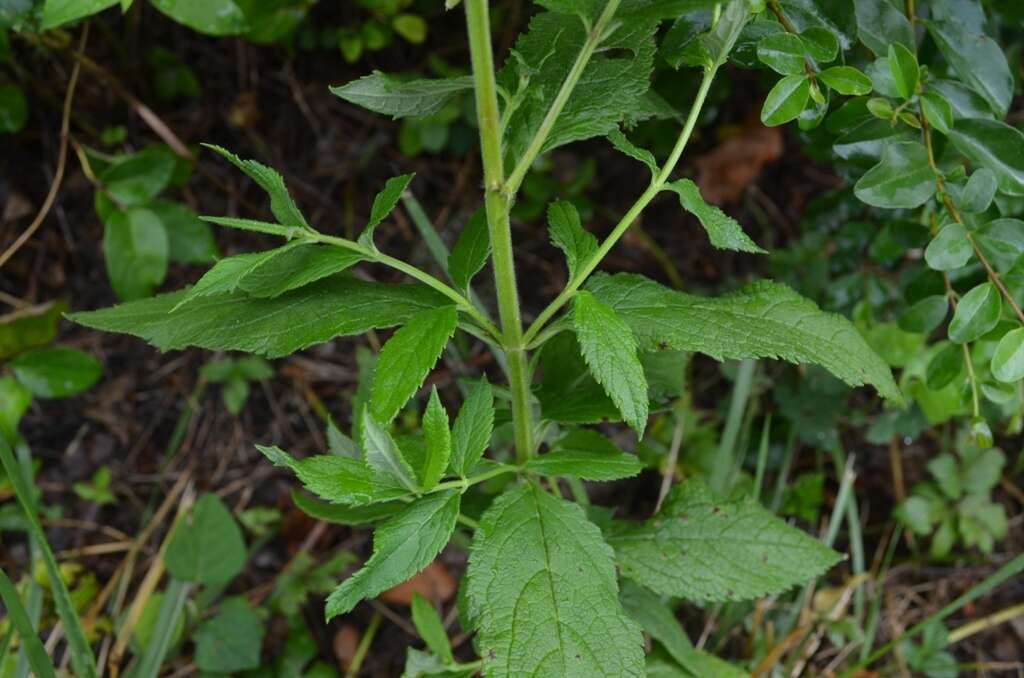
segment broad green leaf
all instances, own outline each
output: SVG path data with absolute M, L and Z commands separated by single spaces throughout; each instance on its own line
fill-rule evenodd
M 362 255 L 350 250 L 327 245 L 304 244 L 294 247 L 285 246 L 270 252 L 276 252 L 245 273 L 238 282 L 238 288 L 255 297 L 273 298 L 345 270 L 362 260 Z
M 431 563 L 448 542 L 458 517 L 461 495 L 456 489 L 428 495 L 410 504 L 375 529 L 373 554 L 363 568 L 347 579 L 329 595 L 326 607 L 327 620 L 350 611 L 361 600 L 374 596 L 405 581 Z
M 928 21 L 927 28 L 942 54 L 963 82 L 971 87 L 987 101 L 993 111 L 1000 117 L 1004 117 L 1008 111 L 1013 93 L 1013 77 L 1001 46 L 985 34 L 976 31 L 958 21 Z
M 176 578 L 209 586 L 227 585 L 242 569 L 246 559 L 246 550 L 241 531 L 229 510 L 215 494 L 204 494 L 181 521 L 176 526 L 168 544 L 164 558 L 169 573 Z
M 661 511 L 647 522 L 639 524 L 621 524 L 608 538 L 615 551 L 617 564 L 624 575 L 658 593 L 698 601 L 747 600 L 781 592 L 819 576 L 841 559 L 840 555 L 812 537 L 789 525 L 752 500 L 716 501 L 707 485 L 691 480 L 673 489 Z
M 411 493 L 419 493 L 415 473 L 390 434 L 375 420 L 368 407 L 362 415 L 362 439 L 365 462 L 368 467 L 378 473 L 379 477 L 403 487 Z
M 486 264 L 491 251 L 490 235 L 485 210 L 481 208 L 475 212 L 460 233 L 452 249 L 447 261 L 449 276 L 456 288 L 460 290 L 468 289 L 472 279 Z
M 628 114 L 640 107 L 649 88 L 655 50 L 654 35 L 660 19 L 624 17 L 620 14 L 618 25 L 602 42 L 589 61 L 540 150 L 546 152 L 570 142 L 610 134 Z M 498 74 L 498 84 L 517 96 L 517 106 L 508 112 L 504 140 L 506 163 L 512 164 L 522 157 L 545 117 L 589 35 L 578 16 L 545 11 L 532 17 L 527 31 L 516 40 L 513 55 Z M 524 92 L 518 92 L 524 75 L 528 77 Z
M 918 64 L 916 55 L 902 43 L 894 43 L 889 45 L 887 57 L 891 75 L 897 91 L 904 100 L 909 100 L 915 95 L 920 76 L 920 68 Z
M 994 328 L 999 320 L 1002 304 L 999 290 L 989 281 L 973 288 L 960 299 L 948 328 L 948 334 L 951 341 L 960 344 L 973 342 Z
M 28 114 L 28 104 L 22 89 L 16 85 L 5 84 L 0 86 L 0 134 L 13 134 L 21 131 L 27 122 Z
M 761 112 L 761 122 L 767 126 L 777 126 L 790 121 L 798 117 L 804 109 L 810 96 L 810 83 L 805 75 L 790 75 L 783 78 L 772 88 L 767 96 Z
M 1024 195 L 1024 133 L 1002 122 L 992 119 L 959 119 L 950 134 L 950 138 L 956 148 L 973 162 L 994 172 L 997 176 L 1000 190 L 1007 194 L 1019 197 Z
M 326 522 L 349 526 L 358 526 L 378 523 L 392 516 L 402 509 L 406 504 L 400 501 L 389 501 L 363 505 L 334 504 L 322 501 L 297 490 L 293 490 L 291 494 L 293 502 L 299 510 L 312 518 Z
M 90 388 L 102 375 L 102 367 L 99 362 L 88 354 L 72 348 L 60 346 L 40 349 L 22 354 L 8 364 L 19 381 L 37 397 L 44 398 L 61 398 L 75 395 Z
M 1005 273 L 1014 267 L 1024 254 L 1024 220 L 1005 218 L 989 222 L 978 228 L 975 235 L 978 246 L 999 273 Z
M 115 293 L 123 300 L 129 301 L 149 296 L 163 282 L 167 271 L 169 252 L 168 236 L 162 222 L 152 211 L 141 207 L 135 207 L 126 212 L 119 210 L 110 213 L 104 222 L 104 255 L 108 276 Z
M 473 89 L 473 77 L 467 76 L 438 80 L 419 80 L 403 81 L 375 70 L 372 74 L 341 86 L 331 87 L 330 91 L 335 95 L 349 102 L 375 112 L 391 116 L 395 119 L 406 117 L 425 117 L 438 112 L 454 97 Z
M 934 391 L 938 391 L 950 385 L 957 377 L 961 375 L 965 367 L 963 347 L 952 343 L 946 343 L 943 347 L 936 351 L 927 364 L 925 378 L 927 387 Z
M 963 225 L 956 223 L 951 223 L 940 230 L 925 249 L 925 258 L 929 267 L 938 271 L 949 271 L 957 269 L 967 264 L 973 254 L 973 250 L 966 230 Z
M 193 634 L 193 640 L 196 645 L 195 659 L 196 667 L 203 672 L 222 673 L 241 672 L 259 667 L 265 627 L 259 616 L 244 596 L 234 596 L 222 601 L 215 615 L 198 626 Z
M 998 188 L 998 179 L 993 171 L 983 166 L 971 174 L 960 197 L 960 208 L 966 212 L 976 214 L 986 211 L 992 203 Z
M 397 204 L 402 194 L 414 177 L 413 173 L 390 178 L 385 184 L 384 188 L 375 196 L 372 206 L 369 220 L 359 239 L 360 244 L 373 249 L 373 235 L 376 228 L 393 210 Z
M 656 159 L 652 153 L 633 144 L 617 127 L 608 134 L 608 138 L 614 148 L 625 155 L 646 165 L 651 172 L 652 176 L 658 174 L 659 168 Z
M 234 0 L 150 0 L 151 4 L 170 18 L 201 33 L 215 36 L 236 35 L 246 32 L 249 28 L 245 14 Z
M 618 408 L 626 422 L 642 437 L 647 422 L 648 410 L 647 382 L 637 352 L 637 342 L 629 326 L 616 314 L 615 310 L 602 303 L 589 292 L 580 290 L 575 296 L 572 313 L 573 322 L 582 354 L 592 374 Z
M 414 592 L 412 600 L 411 611 L 412 619 L 417 631 L 431 652 L 448 664 L 455 663 L 450 643 L 441 618 L 433 604 L 417 592 Z
M 1014 383 L 1024 378 L 1024 328 L 1017 328 L 1002 336 L 991 358 L 991 370 L 994 377 L 1001 382 Z
M 383 423 L 389 423 L 421 386 L 454 333 L 459 318 L 455 306 L 445 306 L 424 311 L 414 316 L 389 339 L 381 350 L 377 361 L 371 393 L 370 409 L 375 419 Z
M 715 248 L 754 253 L 766 253 L 766 251 L 755 244 L 745 233 L 737 221 L 723 212 L 718 208 L 705 202 L 696 184 L 688 179 L 681 179 L 665 185 L 667 189 L 674 191 L 678 196 L 683 208 L 698 218 L 707 233 L 712 244 Z
M 850 385 L 872 384 L 885 398 L 900 401 L 901 397 L 887 364 L 871 350 L 851 323 L 842 316 L 821 311 L 815 304 L 784 285 L 767 281 L 756 283 L 731 294 L 716 298 L 705 298 L 674 291 L 635 274 L 597 275 L 586 285 L 597 299 L 610 306 L 632 329 L 643 351 L 671 349 L 702 352 L 719 360 L 772 357 L 798 363 L 818 364 Z
M 869 77 L 854 67 L 846 66 L 833 66 L 821 72 L 818 77 L 829 87 L 838 93 L 844 95 L 852 95 L 856 96 L 869 94 L 872 90 L 872 84 Z
M 46 0 L 43 6 L 42 21 L 39 30 L 46 31 L 63 25 L 98 13 L 117 4 L 120 0 Z
M 454 474 L 465 477 L 481 458 L 490 444 L 491 436 L 493 431 L 495 414 L 492 387 L 485 378 L 471 386 L 452 427 L 452 449 L 450 466 Z
M 518 678 L 522 676 L 556 676 L 567 678 L 622 678 L 643 676 L 643 642 L 639 626 L 627 617 L 618 600 L 618 588 L 612 554 L 596 526 L 588 521 L 580 507 L 547 493 L 531 482 L 512 487 L 496 500 L 482 518 L 471 549 L 466 588 L 468 615 L 475 629 L 486 676 L 490 678 Z
M 304 229 L 308 229 L 309 225 L 287 190 L 282 176 L 275 170 L 259 163 L 254 160 L 243 160 L 224 148 L 210 144 L 202 144 L 220 155 L 246 174 L 270 196 L 270 209 L 275 218 L 284 226 Z M 206 0 L 195 0 L 200 3 Z
M 800 75 L 805 73 L 807 66 L 805 49 L 803 41 L 796 34 L 782 32 L 768 35 L 759 42 L 757 48 L 757 55 L 760 61 L 781 75 Z
M 835 34 L 829 29 L 819 26 L 814 26 L 800 32 L 800 36 L 807 54 L 818 63 L 829 63 L 837 58 L 839 51 L 839 43 Z
M 354 507 L 359 507 L 409 496 L 409 491 L 397 483 L 375 473 L 360 459 L 335 455 L 316 455 L 297 460 L 278 447 L 256 445 L 257 449 L 275 465 L 291 470 L 307 490 L 328 502 Z
M 880 162 L 861 177 L 855 187 L 855 193 L 860 200 L 872 206 L 891 209 L 904 208 L 909 209 L 919 207 L 934 195 L 936 188 L 936 180 L 928 160 L 927 152 L 924 146 L 917 142 L 903 142 L 890 145 L 885 148 Z
M 586 264 L 597 249 L 598 245 L 596 237 L 583 228 L 578 211 L 571 202 L 559 200 L 550 204 L 547 213 L 549 233 L 552 244 L 561 250 L 565 255 L 570 277 L 574 277 L 582 265 Z
M 940 93 L 933 91 L 924 91 L 919 98 L 925 118 L 930 125 L 945 135 L 949 135 L 954 125 L 953 109 L 948 100 Z
M 916 43 L 912 26 L 903 11 L 902 7 L 898 8 L 892 0 L 855 0 L 858 36 L 863 43 L 878 56 L 884 56 L 892 43 L 899 43 L 912 50 Z
M 861 166 L 870 167 L 879 161 L 885 148 L 892 144 L 917 138 L 907 130 L 892 126 L 889 121 L 872 118 L 864 121 L 854 126 L 840 136 L 833 146 L 833 150 L 838 157 Z
M 33 400 L 32 393 L 24 386 L 12 377 L 0 377 L 0 435 L 9 440 L 17 439 L 17 428 L 21 418 L 28 409 Z
M 164 351 L 196 346 L 213 350 L 237 350 L 272 357 L 280 357 L 339 336 L 350 336 L 403 323 L 417 313 L 447 304 L 446 298 L 421 285 L 393 285 L 365 282 L 342 275 L 329 277 L 272 299 L 253 298 L 237 294 L 219 295 L 196 300 L 173 312 L 186 293 L 177 292 L 96 311 L 71 314 L 70 319 L 88 327 L 106 331 L 127 333 L 144 339 Z
M 167 234 L 169 247 L 169 258 L 173 261 L 185 264 L 204 264 L 214 262 L 218 257 L 218 249 L 209 225 L 198 218 L 194 212 L 183 204 L 169 201 L 154 201 L 148 205 L 148 209 L 161 221 Z
M 923 298 L 911 306 L 898 319 L 899 328 L 907 332 L 922 333 L 929 333 L 941 324 L 948 313 L 949 304 L 946 295 L 934 295 Z
M 531 458 L 527 465 L 527 469 L 536 473 L 549 476 L 567 476 L 596 481 L 606 481 L 635 476 L 643 469 L 643 465 L 635 455 L 623 452 L 601 434 L 595 431 L 584 429 L 573 429 L 554 444 L 552 450 L 542 455 Z
M 452 439 L 447 412 L 442 405 L 435 387 L 432 391 L 427 407 L 424 414 L 422 423 L 427 452 L 422 481 L 423 490 L 428 491 L 434 488 L 443 475 L 448 466 L 452 450 Z
M 120 206 L 133 206 L 146 205 L 164 190 L 170 184 L 175 168 L 175 158 L 167 149 L 153 146 L 109 167 L 100 174 L 99 181 L 104 191 Z

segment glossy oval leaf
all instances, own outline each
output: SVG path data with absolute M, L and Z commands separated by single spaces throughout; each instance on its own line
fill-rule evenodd
M 934 270 L 941 271 L 950 271 L 963 267 L 971 258 L 973 251 L 967 232 L 963 225 L 956 223 L 952 223 L 941 229 L 925 249 L 925 258 L 928 266 Z
M 988 209 L 992 202 L 998 189 L 998 179 L 993 171 L 983 166 L 971 174 L 962 192 L 960 200 L 960 207 L 964 212 L 973 213 L 981 213 Z
M 869 77 L 854 67 L 846 66 L 835 66 L 824 70 L 818 75 L 822 82 L 839 94 L 856 96 L 869 94 L 872 90 L 872 83 Z
M 898 326 L 906 332 L 925 333 L 930 332 L 940 325 L 948 313 L 948 298 L 944 295 L 933 295 L 920 300 L 914 304 L 901 315 L 898 321 Z
M 948 135 L 954 124 L 953 109 L 948 100 L 941 94 L 935 91 L 926 91 L 921 94 L 919 98 L 925 118 L 930 125 L 942 133 Z
M 949 326 L 948 332 L 950 340 L 956 343 L 961 344 L 975 341 L 987 333 L 995 327 L 999 320 L 1002 305 L 999 291 L 994 284 L 987 282 L 975 287 L 962 297 L 957 306 Z
M 900 42 L 889 45 L 887 58 L 891 75 L 897 91 L 903 99 L 908 100 L 914 96 L 920 76 L 920 70 L 916 55 Z
M 1017 328 L 1009 332 L 1002 337 L 996 347 L 991 360 L 991 370 L 994 377 L 1001 382 L 1014 383 L 1024 378 L 1024 328 Z
M 104 220 L 104 255 L 109 279 L 114 290 L 122 300 L 130 301 L 150 296 L 163 281 L 166 275 L 169 257 L 169 240 L 162 221 L 150 209 L 135 207 L 126 212 L 119 210 L 113 212 Z
M 805 73 L 806 67 L 806 60 L 804 43 L 797 35 L 783 32 L 769 35 L 765 37 L 758 43 L 757 52 L 759 60 L 781 75 L 797 75 Z
M 855 186 L 855 193 L 859 199 L 868 204 L 877 207 L 894 209 L 899 208 L 909 209 L 919 207 L 934 195 L 936 188 L 935 176 L 929 164 L 928 155 L 924 146 L 917 142 L 904 142 L 890 145 L 885 148 L 880 162 L 863 175 Z
M 768 126 L 777 126 L 797 118 L 805 108 L 810 95 L 810 83 L 805 75 L 788 75 L 780 80 L 769 93 L 766 99 L 761 112 L 761 122 Z
M 954 128 L 950 133 L 950 138 L 956 148 L 973 162 L 990 169 L 996 174 L 1000 190 L 1013 196 L 1024 196 L 1024 133 L 1002 122 L 979 118 L 970 118 L 957 121 Z
M 236 35 L 246 32 L 249 28 L 245 14 L 234 0 L 150 0 L 151 4 L 170 18 L 198 32 L 215 36 Z
M 90 388 L 102 376 L 102 367 L 98 361 L 84 352 L 68 347 L 49 347 L 22 354 L 9 363 L 17 379 L 36 396 L 42 398 L 60 398 L 75 395 Z

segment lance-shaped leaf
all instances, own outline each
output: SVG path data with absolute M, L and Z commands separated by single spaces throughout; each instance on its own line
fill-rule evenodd
M 204 146 L 214 151 L 226 159 L 251 178 L 269 195 L 271 203 L 271 211 L 277 220 L 284 226 L 298 227 L 308 229 L 309 225 L 287 190 L 282 176 L 275 170 L 253 160 L 243 160 L 229 151 L 216 145 L 204 144 Z
M 458 316 L 455 306 L 447 306 L 429 310 L 416 315 L 392 335 L 381 351 L 376 364 L 371 394 L 370 409 L 374 417 L 380 422 L 389 423 L 420 387 L 440 356 L 456 328 Z
M 439 111 L 454 97 L 473 88 L 473 77 L 467 76 L 438 80 L 425 79 L 406 81 L 376 71 L 371 74 L 341 86 L 331 87 L 330 91 L 335 95 L 349 102 L 375 112 L 391 116 L 396 119 L 407 117 L 423 117 L 431 115 Z
M 538 474 L 550 476 L 567 476 L 596 481 L 609 481 L 634 476 L 644 468 L 636 455 L 626 453 L 620 450 L 610 441 L 598 432 L 585 429 L 573 429 L 554 444 L 552 450 L 542 455 L 531 458 L 527 465 L 527 469 Z
M 441 478 L 448 466 L 452 448 L 452 439 L 447 412 L 441 403 L 435 386 L 432 391 L 422 422 L 426 447 L 426 457 L 423 468 L 422 481 L 423 489 L 427 491 L 433 489 Z
M 368 408 L 363 413 L 362 422 L 363 447 L 366 465 L 384 480 L 404 487 L 410 492 L 419 492 L 415 473 L 390 434 L 375 419 Z
M 448 542 L 458 517 L 461 495 L 458 491 L 451 490 L 428 495 L 409 505 L 375 530 L 373 554 L 364 567 L 346 580 L 329 596 L 326 608 L 327 619 L 349 612 L 362 599 L 372 597 L 407 580 L 432 562 Z
M 478 633 L 477 640 L 484 665 L 484 673 L 491 678 L 517 678 L 521 676 L 557 676 L 569 678 L 644 676 L 642 636 L 639 626 L 627 617 L 618 600 L 618 587 L 610 550 L 596 526 L 588 521 L 580 507 L 548 494 L 531 482 L 513 487 L 497 499 L 483 516 L 471 550 L 466 586 L 468 615 Z
M 575 275 L 581 264 L 585 264 L 597 249 L 598 245 L 596 237 L 583 228 L 578 211 L 572 203 L 560 200 L 549 204 L 547 215 L 551 242 L 564 253 L 569 271 L 570 277 Z
M 413 173 L 390 178 L 386 183 L 384 187 L 375 197 L 371 209 L 370 217 L 364 230 L 359 237 L 359 243 L 365 247 L 374 248 L 373 237 L 376 228 L 393 210 L 397 204 L 402 194 L 414 177 Z
M 756 283 L 734 293 L 715 298 L 706 298 L 673 291 L 641 276 L 620 274 L 594 276 L 587 287 L 599 300 L 608 305 L 631 327 L 643 350 L 675 349 L 700 352 L 718 359 L 779 358 L 792 362 L 819 364 L 850 385 L 872 384 L 884 397 L 899 401 L 901 396 L 887 365 L 867 344 L 850 322 L 842 316 L 821 311 L 815 304 L 784 285 L 768 281 Z
M 69 319 L 91 328 L 136 335 L 164 351 L 196 346 L 213 350 L 235 350 L 277 357 L 341 336 L 354 335 L 403 323 L 419 312 L 449 303 L 443 296 L 421 285 L 392 285 L 367 282 L 341 275 L 329 277 L 273 298 L 256 298 L 237 293 L 216 295 L 195 300 L 172 312 L 185 296 L 185 290 L 95 311 L 71 314 Z
M 456 288 L 462 290 L 467 289 L 473 277 L 484 267 L 490 254 L 491 246 L 486 214 L 485 210 L 480 208 L 470 219 L 461 232 L 448 258 L 447 263 L 449 276 Z
M 575 298 L 572 315 L 574 325 L 582 354 L 592 374 L 618 408 L 626 422 L 642 437 L 648 414 L 648 389 L 645 375 L 637 353 L 637 342 L 631 329 L 615 311 L 586 291 L 579 291 Z
M 489 445 L 494 426 L 494 418 L 495 414 L 492 387 L 485 378 L 472 386 L 457 416 L 452 429 L 452 448 L 450 467 L 455 474 L 465 476 L 481 458 Z
M 698 481 L 689 481 L 673 489 L 660 513 L 643 524 L 619 524 L 608 539 L 615 550 L 617 563 L 623 574 L 655 592 L 696 601 L 746 600 L 780 592 L 819 576 L 840 560 L 840 555 L 805 533 L 789 525 L 752 500 L 716 501 L 707 485 Z
M 701 195 L 696 184 L 688 179 L 681 179 L 667 185 L 666 188 L 672 190 L 678 195 L 680 203 L 685 210 L 696 216 L 704 228 L 713 246 L 717 248 L 754 253 L 767 253 L 747 236 L 738 222 L 714 206 L 707 204 Z
M 360 459 L 335 455 L 316 455 L 297 460 L 278 447 L 256 445 L 257 449 L 275 465 L 291 470 L 307 490 L 328 502 L 350 506 L 363 506 L 409 496 L 409 490 L 386 477 L 374 472 Z

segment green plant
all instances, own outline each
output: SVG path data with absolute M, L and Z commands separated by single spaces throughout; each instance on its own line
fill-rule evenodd
M 476 632 L 476 646 L 486 675 L 641 675 L 644 671 L 641 626 L 621 601 L 616 569 L 644 596 L 674 596 L 702 602 L 745 600 L 782 591 L 825 572 L 840 555 L 775 517 L 750 498 L 720 498 L 698 479 L 676 486 L 657 515 L 645 522 L 613 520 L 566 500 L 558 492 L 558 478 L 609 481 L 638 474 L 643 464 L 588 424 L 621 419 L 642 438 L 660 378 L 660 356 L 681 362 L 679 351 L 696 351 L 718 358 L 774 357 L 822 366 L 849 384 L 871 384 L 895 402 L 901 397 L 887 367 L 845 318 L 824 312 L 783 285 L 763 281 L 717 299 L 672 291 L 637 275 L 591 274 L 651 201 L 667 191 L 700 220 L 714 247 L 763 253 L 733 219 L 703 201 L 693 181 L 672 178 L 715 77 L 759 6 L 739 0 L 717 6 L 706 30 L 695 37 L 693 61 L 702 71 L 701 85 L 671 154 L 661 161 L 629 141 L 618 125 L 651 114 L 648 91 L 658 26 L 677 11 L 658 2 L 545 2 L 503 69 L 494 70 L 487 2 L 466 0 L 465 4 L 473 77 L 402 82 L 377 73 L 333 90 L 338 96 L 376 111 L 404 118 L 431 115 L 462 91 L 475 95 L 484 170 L 484 215 L 464 229 L 446 262 L 448 282 L 376 248 L 374 234 L 412 182 L 411 174 L 390 179 L 376 198 L 366 228 L 356 241 L 330 235 L 309 225 L 275 171 L 212 146 L 268 192 L 275 222 L 209 216 L 212 223 L 280 236 L 287 242 L 275 249 L 221 259 L 192 289 L 71 316 L 89 327 L 135 334 L 166 350 L 193 346 L 279 356 L 337 337 L 397 326 L 376 360 L 368 399 L 353 419 L 361 456 L 323 455 L 298 459 L 275 447 L 259 447 L 269 460 L 293 471 L 307 489 L 352 521 L 375 523 L 374 555 L 327 598 L 327 617 L 346 613 L 362 600 L 402 582 L 430 563 L 459 528 L 473 531 L 461 624 Z M 650 171 L 651 183 L 602 242 L 586 231 L 573 205 L 557 200 L 546 210 L 552 243 L 564 253 L 570 276 L 565 288 L 526 328 L 522 324 L 509 224 L 511 208 L 537 157 L 565 143 L 602 136 Z M 391 423 L 418 391 L 455 334 L 461 331 L 486 343 L 501 359 L 509 385 L 495 388 L 485 379 L 465 382 L 465 399 L 453 421 L 435 388 L 424 409 L 421 435 L 392 436 Z M 384 264 L 418 281 L 416 285 L 371 283 L 343 273 L 360 262 Z M 498 322 L 473 298 L 472 280 L 490 259 L 494 272 Z M 442 670 L 455 669 L 432 632 L 432 659 Z M 463 512 L 481 500 L 488 506 L 478 519 Z
M 230 413 L 236 415 L 240 413 L 248 398 L 250 387 L 250 382 L 264 380 L 273 376 L 273 370 L 268 362 L 254 355 L 237 359 L 233 358 L 226 358 L 210 362 L 203 366 L 202 374 L 208 382 L 221 384 L 221 395 L 223 403 Z

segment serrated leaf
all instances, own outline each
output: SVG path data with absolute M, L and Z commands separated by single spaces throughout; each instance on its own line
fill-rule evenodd
M 833 66 L 819 73 L 819 77 L 826 85 L 840 94 L 847 95 L 866 95 L 872 91 L 872 83 L 869 77 L 857 69 L 849 66 Z
M 396 482 L 373 472 L 361 459 L 332 455 L 316 455 L 297 460 L 278 447 L 256 445 L 257 449 L 276 466 L 290 469 L 306 489 L 326 501 L 347 506 L 358 507 L 408 497 L 410 491 Z
M 617 127 L 608 134 L 608 138 L 614 148 L 625 155 L 634 159 L 646 165 L 651 172 L 653 176 L 657 174 L 659 170 L 657 162 L 653 154 L 649 151 L 633 144 Z
M 202 221 L 218 225 L 237 229 L 274 235 L 290 239 L 296 236 L 301 231 L 300 227 L 282 225 L 258 220 L 226 217 L 206 216 L 200 216 Z
M 492 387 L 485 378 L 472 386 L 458 413 L 452 428 L 452 449 L 450 466 L 454 474 L 464 477 L 482 457 L 489 445 L 494 426 L 494 418 L 495 414 Z
M 540 403 L 542 418 L 551 421 L 579 424 L 621 420 L 621 415 L 613 403 L 591 374 L 581 354 L 578 341 L 572 332 L 562 332 L 545 342 L 539 354 L 539 365 L 542 378 L 535 391 L 537 398 Z
M 1005 116 L 1011 103 L 1014 85 L 1013 78 L 1002 47 L 990 37 L 957 21 L 930 21 L 926 23 L 929 32 L 942 54 L 961 80 L 984 98 L 995 113 L 1001 118 Z
M 879 163 L 873 167 L 859 179 L 855 186 L 855 193 L 860 200 L 872 206 L 893 209 L 901 208 L 908 209 L 919 207 L 934 195 L 936 188 L 935 176 L 929 163 L 927 151 L 923 145 L 917 142 L 902 142 L 886 146 Z
M 284 226 L 306 229 L 310 228 L 304 217 L 287 190 L 283 178 L 277 171 L 254 160 L 243 160 L 224 148 L 210 144 L 202 144 L 220 155 L 246 174 L 269 195 L 271 204 L 270 209 L 275 218 Z
M 850 385 L 872 384 L 885 398 L 900 401 L 901 396 L 886 363 L 871 350 L 851 323 L 842 316 L 821 311 L 815 304 L 784 285 L 768 281 L 756 283 L 734 293 L 716 298 L 704 298 L 671 290 L 640 276 L 620 273 L 614 276 L 597 275 L 586 286 L 599 300 L 608 305 L 632 328 L 642 350 L 672 349 L 702 352 L 719 360 L 772 357 L 798 363 L 819 364 Z
M 383 347 L 377 361 L 371 393 L 370 410 L 376 420 L 385 423 L 390 422 L 422 385 L 429 372 L 434 366 L 454 332 L 458 321 L 458 313 L 454 305 L 424 311 L 412 317 L 406 324 L 396 331 Z
M 643 676 L 643 642 L 639 626 L 626 616 L 618 600 L 618 590 L 611 552 L 596 526 L 588 521 L 580 507 L 548 494 L 531 482 L 513 487 L 497 499 L 482 517 L 472 545 L 467 575 L 468 615 L 478 632 L 477 640 L 488 678 L 517 678 L 528 675 L 579 678 Z
M 617 564 L 625 576 L 660 594 L 681 597 L 695 601 L 747 600 L 781 592 L 821 575 L 841 559 L 840 555 L 812 537 L 789 525 L 752 500 L 716 501 L 706 483 L 691 480 L 673 489 L 661 511 L 646 523 L 631 525 L 620 524 L 608 538 L 615 551 Z
M 88 327 L 105 331 L 127 333 L 142 338 L 164 351 L 196 346 L 213 350 L 237 350 L 272 357 L 280 357 L 339 336 L 354 335 L 403 323 L 417 313 L 449 303 L 446 298 L 421 285 L 391 285 L 361 281 L 343 275 L 329 277 L 271 299 L 260 299 L 237 294 L 211 296 L 196 300 L 173 312 L 187 293 L 180 291 L 95 311 L 70 314 L 70 319 Z
M 574 276 L 581 265 L 586 263 L 597 249 L 598 245 L 596 237 L 583 228 L 577 209 L 571 202 L 559 200 L 550 204 L 547 213 L 549 233 L 552 244 L 559 248 L 565 255 L 570 277 Z
M 977 165 L 989 168 L 997 175 L 1000 191 L 1015 196 L 1024 196 L 1024 133 L 1000 121 L 984 119 L 968 118 L 958 120 L 948 136 L 955 147 Z
M 90 388 L 102 375 L 103 370 L 101 364 L 90 355 L 71 347 L 55 346 L 23 353 L 7 363 L 20 383 L 29 389 L 38 398 L 62 398 L 75 395 Z
M 698 218 L 705 230 L 713 246 L 717 248 L 753 253 L 768 253 L 750 239 L 736 220 L 728 216 L 718 208 L 705 202 L 696 184 L 688 179 L 681 179 L 665 185 L 667 189 L 674 191 L 678 196 L 683 208 Z
M 445 664 L 451 664 L 455 662 L 452 652 L 450 643 L 441 618 L 433 604 L 417 592 L 414 592 L 411 607 L 411 616 L 416 629 L 432 653 L 441 659 Z
M 205 672 L 227 673 L 259 668 L 264 629 L 262 621 L 243 596 L 225 599 L 214 616 L 197 627 L 193 635 L 196 646 L 195 662 L 198 669 Z
M 389 501 L 363 505 L 332 504 L 309 496 L 299 490 L 293 490 L 291 494 L 292 499 L 297 508 L 312 518 L 326 522 L 348 526 L 358 526 L 378 523 L 392 516 L 406 506 L 405 502 L 397 501 Z
M 549 476 L 567 476 L 596 481 L 608 481 L 635 476 L 643 469 L 643 465 L 635 455 L 626 453 L 620 450 L 610 441 L 598 432 L 585 429 L 573 429 L 554 444 L 552 450 L 542 455 L 531 458 L 526 467 L 528 471 Z
M 474 213 L 461 232 L 452 249 L 447 261 L 449 276 L 456 288 L 460 290 L 468 289 L 472 279 L 486 264 L 491 251 L 490 235 L 485 210 L 481 208 Z
M 973 288 L 960 299 L 948 328 L 949 340 L 959 344 L 973 342 L 994 328 L 999 320 L 1002 305 L 1000 293 L 993 283 L 987 282 Z
M 168 544 L 164 557 L 168 572 L 176 578 L 211 586 L 226 584 L 242 570 L 246 559 L 246 551 L 241 531 L 230 512 L 220 499 L 214 494 L 204 494 L 195 504 L 182 521 L 177 524 Z
M 361 429 L 364 457 L 364 461 L 369 468 L 377 472 L 378 476 L 403 487 L 411 493 L 418 493 L 419 491 L 415 473 L 390 434 L 376 420 L 368 408 L 363 412 Z
M 414 172 L 388 179 L 384 187 L 374 198 L 369 219 L 363 231 L 359 237 L 359 243 L 365 247 L 374 248 L 373 235 L 376 228 L 393 210 L 411 181 L 415 177 Z
M 767 126 L 777 126 L 795 119 L 802 113 L 807 104 L 810 94 L 810 83 L 806 75 L 788 75 L 777 82 L 766 97 L 761 113 L 761 122 Z
M 991 360 L 991 370 L 994 377 L 998 380 L 1005 383 L 1014 383 L 1024 378 L 1024 328 L 1016 328 L 1003 336 L 997 345 Z
M 103 243 L 105 263 L 112 287 L 120 299 L 128 301 L 147 297 L 163 282 L 167 271 L 169 255 L 169 241 L 163 224 L 154 213 L 144 207 L 135 207 L 126 211 L 117 210 L 108 215 L 104 221 L 104 236 Z
M 391 116 L 395 119 L 410 117 L 418 118 L 432 115 L 440 110 L 454 97 L 473 89 L 473 81 L 471 75 L 440 80 L 423 79 L 419 80 L 403 81 L 383 73 L 376 71 L 370 75 L 337 87 L 330 87 L 331 93 L 349 102 L 375 112 Z
M 374 531 L 374 552 L 363 568 L 347 579 L 328 597 L 326 608 L 327 619 L 349 612 L 361 600 L 374 596 L 405 581 L 431 563 L 448 542 L 458 517 L 461 495 L 458 491 L 451 490 L 428 495 L 410 504 Z
M 427 451 L 422 480 L 423 489 L 428 491 L 435 487 L 447 468 L 450 460 L 452 448 L 452 439 L 447 412 L 442 405 L 435 387 L 432 391 L 422 422 L 425 442 Z
M 582 354 L 592 374 L 618 408 L 626 422 L 642 437 L 646 424 L 649 404 L 646 378 L 637 354 L 637 342 L 629 326 L 609 307 L 602 303 L 589 292 L 580 290 L 575 296 L 572 314 L 573 322 Z

